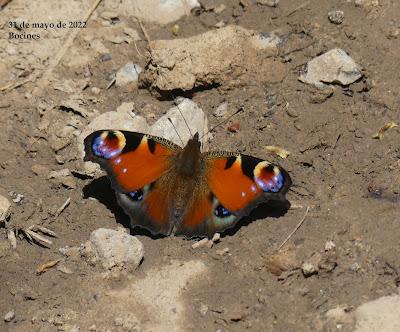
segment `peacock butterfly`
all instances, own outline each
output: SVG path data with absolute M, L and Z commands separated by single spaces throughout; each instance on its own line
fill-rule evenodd
M 285 200 L 285 195 L 292 183 L 289 174 L 281 167 L 251 156 L 231 152 L 219 151 L 201 152 L 201 143 L 197 132 L 183 148 L 165 139 L 141 133 L 115 130 L 101 130 L 92 133 L 84 139 L 86 161 L 97 162 L 108 174 L 120 205 L 130 217 L 132 226 L 140 226 L 148 229 L 151 233 L 168 235 L 173 234 L 190 237 L 206 236 L 211 237 L 215 232 L 219 232 L 231 227 L 259 204 L 271 200 Z

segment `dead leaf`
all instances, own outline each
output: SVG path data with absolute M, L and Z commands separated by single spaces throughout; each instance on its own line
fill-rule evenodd
M 284 159 L 286 159 L 290 154 L 290 152 L 282 148 L 275 146 L 266 146 L 265 149 L 268 153 L 274 154 Z
M 379 129 L 379 131 L 372 136 L 372 138 L 377 139 L 382 139 L 384 135 L 385 132 L 390 129 L 394 128 L 398 126 L 397 124 L 393 122 L 388 122 L 390 123 L 386 123 L 383 127 Z
M 39 275 L 43 274 L 44 273 L 51 268 L 57 265 L 61 260 L 62 259 L 57 259 L 45 263 L 39 266 L 36 270 L 36 274 Z

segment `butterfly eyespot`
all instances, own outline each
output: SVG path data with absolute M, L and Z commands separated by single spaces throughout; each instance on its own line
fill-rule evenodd
M 144 194 L 143 190 L 139 189 L 141 190 L 134 191 L 127 194 L 130 198 L 131 199 L 134 201 L 139 201 L 143 200 L 144 196 Z
M 106 159 L 110 159 L 116 156 L 121 153 L 124 147 L 125 147 L 126 141 L 125 137 L 122 132 L 118 131 L 104 131 L 93 139 L 92 148 L 93 154 L 98 157 Z
M 285 179 L 283 174 L 278 167 L 271 164 L 265 161 L 263 161 L 256 166 L 254 170 L 254 179 L 258 187 L 264 192 L 269 192 L 276 193 L 280 191 L 284 185 Z
M 217 217 L 222 218 L 231 216 L 231 212 L 221 205 L 219 205 L 215 208 L 214 213 Z

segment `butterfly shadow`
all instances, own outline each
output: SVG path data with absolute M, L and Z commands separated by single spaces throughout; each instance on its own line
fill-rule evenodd
M 270 217 L 275 218 L 279 218 L 285 215 L 290 208 L 291 204 L 288 200 L 284 199 L 285 200 L 271 200 L 263 203 L 257 206 L 249 215 L 242 218 L 232 227 L 226 230 L 222 233 L 222 237 L 228 236 L 232 236 L 236 234 L 240 228 L 248 226 L 251 223 L 257 220 L 261 219 L 265 219 Z
M 149 231 L 143 228 L 137 227 L 132 228 L 130 223 L 130 219 L 119 205 L 117 201 L 116 197 L 109 181 L 107 177 L 104 176 L 93 180 L 83 188 L 84 199 L 85 198 L 91 197 L 96 199 L 103 204 L 114 214 L 116 221 L 124 227 L 130 229 L 130 234 L 134 236 L 141 235 L 149 237 L 153 239 L 160 239 L 166 236 L 160 235 L 154 235 Z

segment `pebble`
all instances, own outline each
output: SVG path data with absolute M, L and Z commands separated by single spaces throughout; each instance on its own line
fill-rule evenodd
M 0 223 L 3 222 L 5 222 L 8 217 L 10 216 L 11 210 L 11 204 L 8 199 L 4 196 L 0 195 Z
M 328 18 L 330 22 L 338 25 L 342 23 L 344 19 L 344 12 L 340 10 L 336 10 L 328 12 Z
M 128 62 L 128 63 L 121 68 L 120 68 L 116 74 L 116 81 L 115 83 L 117 87 L 121 87 L 126 85 L 130 83 L 137 82 L 138 80 L 139 75 L 142 71 L 142 68 L 138 65 L 131 62 Z
M 144 256 L 144 245 L 135 237 L 130 235 L 123 231 L 100 228 L 91 233 L 89 241 L 85 245 L 86 252 L 93 260 L 93 262 L 98 262 L 106 269 L 110 269 L 114 268 L 134 270 L 138 267 Z
M 336 247 L 335 243 L 332 241 L 330 240 L 326 242 L 324 247 L 325 251 L 329 251 L 335 249 Z
M 301 267 L 303 273 L 305 277 L 308 277 L 318 273 L 318 266 L 317 266 L 312 263 L 308 262 L 304 262 Z
M 4 321 L 6 322 L 10 322 L 14 320 L 15 318 L 15 312 L 16 311 L 12 310 L 8 312 L 7 312 L 4 317 Z
M 228 126 L 228 128 L 227 128 L 229 132 L 236 133 L 240 130 L 240 123 L 238 122 L 236 122 Z
M 227 102 L 223 102 L 213 111 L 213 115 L 216 117 L 223 117 L 227 115 L 228 111 L 228 104 Z
M 204 317 L 207 313 L 209 309 L 208 306 L 202 303 L 200 306 L 200 309 L 199 310 L 201 315 Z
M 325 87 L 325 83 L 338 83 L 344 85 L 348 85 L 355 82 L 357 80 L 362 77 L 361 69 L 350 56 L 348 56 L 344 50 L 337 48 L 329 51 L 311 60 L 307 64 L 305 73 L 300 76 L 299 81 L 319 87 Z
M 265 5 L 271 7 L 277 7 L 279 3 L 279 0 L 257 0 L 257 3 L 263 5 Z

